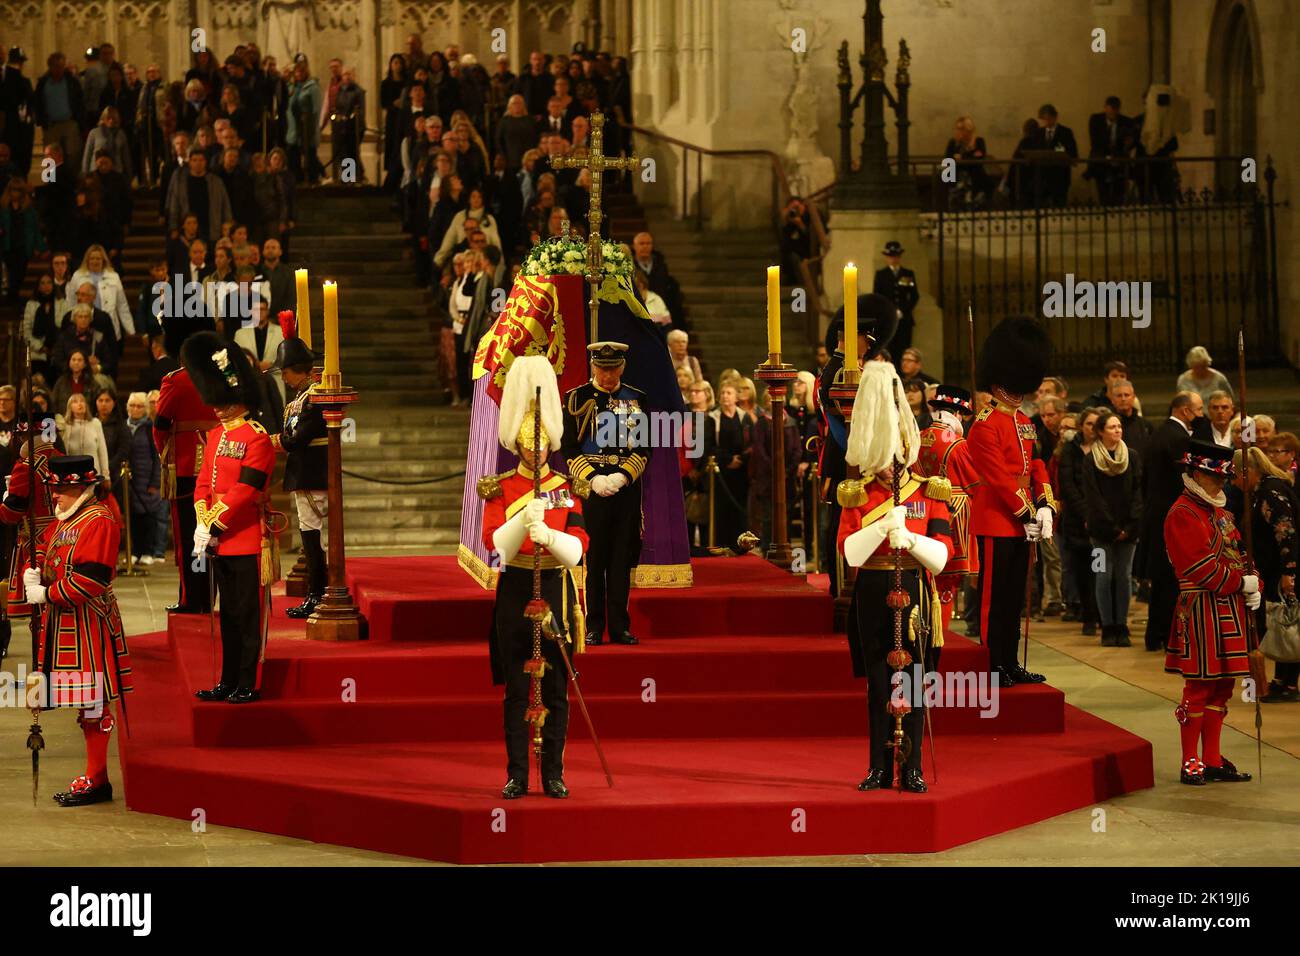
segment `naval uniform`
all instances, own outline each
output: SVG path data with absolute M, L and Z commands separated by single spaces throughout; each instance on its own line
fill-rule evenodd
M 898 327 L 889 343 L 892 360 L 897 368 L 901 360 L 903 351 L 911 346 L 914 328 L 913 312 L 920 299 L 914 271 L 900 265 L 896 273 L 891 267 L 885 266 L 876 272 L 873 284 L 873 292 L 884 296 L 894 303 L 900 314 Z
M 561 450 L 571 475 L 588 483 L 596 476 L 624 475 L 629 483 L 610 496 L 589 495 L 585 512 L 591 541 L 587 557 L 588 633 L 598 639 L 607 626 L 613 640 L 630 632 L 629 599 L 631 576 L 639 561 L 642 539 L 642 476 L 647 466 L 649 449 L 638 445 L 630 431 L 636 418 L 643 415 L 644 392 L 623 383 L 611 394 L 590 381 L 568 392 L 565 402 L 564 432 Z M 614 430 L 611 416 L 617 417 L 619 428 Z
M 533 623 L 523 615 L 532 595 L 534 542 L 525 535 L 517 554 L 500 568 L 489 645 L 493 684 L 505 685 L 503 716 L 507 758 L 507 778 L 524 784 L 528 779 L 531 728 L 526 719 L 532 680 L 523 668 L 532 657 Z M 542 727 L 543 747 L 541 772 L 544 783 L 561 780 L 568 719 L 567 675 L 557 643 L 543 636 L 541 645 L 546 667 L 541 683 L 542 702 L 548 713 Z M 484 500 L 483 541 L 489 552 L 495 551 L 494 533 L 518 513 L 534 498 L 534 473 L 522 463 L 512 472 L 479 480 L 477 491 Z M 580 492 L 585 492 L 585 485 L 543 465 L 540 476 L 541 494 L 546 503 L 545 524 L 553 530 L 575 536 L 587 552 L 588 540 Z M 558 627 L 576 638 L 570 653 L 581 649 L 583 637 L 573 574 L 544 548 L 541 560 L 542 596 L 549 606 Z
M 285 407 L 282 432 L 270 437 L 274 447 L 286 453 L 283 489 L 293 495 L 308 568 L 310 595 L 323 595 L 327 582 L 327 567 L 321 543 L 321 533 L 328 510 L 328 432 L 320 405 L 313 403 L 309 397 L 321 388 L 320 383 L 308 381 Z

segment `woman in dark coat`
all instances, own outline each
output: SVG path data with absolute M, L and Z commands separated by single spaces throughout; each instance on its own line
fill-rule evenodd
M 389 58 L 387 74 L 380 84 L 379 100 L 384 112 L 384 176 L 382 187 L 385 192 L 395 192 L 400 184 L 403 171 L 401 156 L 401 145 L 406 132 L 404 125 L 405 110 L 402 105 L 403 95 L 408 86 L 406 59 L 400 54 L 394 54 Z
M 716 440 L 715 456 L 720 470 L 715 479 L 716 499 L 714 503 L 715 546 L 733 547 L 739 535 L 748 530 L 747 512 L 749 493 L 748 462 L 752 443 L 753 419 L 738 406 L 736 386 L 727 383 L 719 392 L 719 408 L 714 412 Z
M 122 415 L 119 409 L 115 392 L 109 388 L 98 388 L 94 398 L 94 412 L 101 425 L 108 454 L 109 472 L 107 476 L 113 483 L 115 493 L 120 491 L 119 477 L 122 464 L 127 461 L 129 438 Z
M 1075 436 L 1058 444 L 1059 459 L 1058 472 L 1061 502 L 1060 522 L 1058 530 L 1064 565 L 1069 567 L 1080 601 L 1080 616 L 1083 636 L 1096 636 L 1099 618 L 1090 543 L 1086 528 L 1086 501 L 1083 480 L 1085 466 L 1090 466 L 1093 429 L 1099 416 L 1098 409 L 1086 409 L 1081 415 L 1079 430 Z
M 1082 464 L 1086 527 L 1096 563 L 1100 564 L 1096 574 L 1096 594 L 1102 627 L 1101 646 L 1130 647 L 1130 636 L 1127 618 L 1131 597 L 1132 564 L 1142 517 L 1142 479 L 1138 455 L 1130 453 L 1123 439 L 1123 421 L 1115 412 L 1106 411 L 1099 416 L 1093 429 L 1096 439 L 1092 445 L 1090 455 Z
M 153 563 L 166 550 L 166 535 L 164 530 L 161 541 L 157 539 L 159 527 L 155 517 L 160 510 L 166 511 L 166 502 L 160 498 L 161 470 L 160 458 L 154 442 L 151 423 L 148 417 L 148 403 L 144 393 L 136 392 L 129 396 L 127 404 L 127 417 L 121 420 L 126 441 L 127 460 L 130 468 L 130 511 L 132 560 L 146 565 Z

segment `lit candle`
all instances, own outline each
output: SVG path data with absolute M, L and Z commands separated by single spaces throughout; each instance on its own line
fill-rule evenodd
M 337 286 L 334 281 L 326 280 L 323 285 L 325 344 L 325 358 L 323 372 L 324 376 L 339 375 L 339 340 Z
M 858 369 L 858 268 L 850 262 L 843 269 L 843 294 L 845 314 L 844 325 L 844 367 L 846 371 L 856 373 Z
M 298 335 L 309 349 L 312 345 L 308 277 L 308 270 L 304 268 L 295 269 L 296 297 L 296 329 Z
M 780 272 L 780 268 L 776 265 L 767 267 L 767 324 L 769 353 L 774 356 L 780 354 L 781 350 Z

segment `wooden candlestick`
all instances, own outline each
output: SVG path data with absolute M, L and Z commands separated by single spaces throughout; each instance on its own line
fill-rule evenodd
M 342 485 L 341 430 L 346 408 L 359 398 L 355 389 L 340 385 L 336 388 L 321 389 L 310 396 L 311 403 L 321 405 L 328 433 L 328 463 L 329 475 L 328 498 L 328 584 L 321 602 L 307 621 L 307 638 L 338 641 L 361 639 L 366 629 L 366 623 L 352 599 L 346 581 L 345 533 Z
M 765 557 L 772 564 L 784 570 L 793 572 L 793 553 L 788 539 L 784 437 L 785 398 L 788 387 L 798 378 L 798 371 L 791 365 L 782 363 L 780 352 L 770 352 L 768 362 L 754 369 L 754 377 L 767 384 L 772 406 L 771 433 L 772 493 L 772 511 L 770 543 Z

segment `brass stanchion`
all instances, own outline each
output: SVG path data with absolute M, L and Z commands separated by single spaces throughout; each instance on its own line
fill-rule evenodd
M 149 572 L 133 562 L 133 541 L 131 515 L 130 484 L 131 474 L 129 464 L 123 461 L 120 472 L 123 516 L 125 527 L 125 569 L 118 574 L 133 577 L 139 577 L 148 576 Z
M 710 455 L 705 466 L 708 477 L 709 516 L 708 527 L 708 547 L 711 551 L 715 546 L 715 480 L 719 470 L 715 456 Z
M 813 462 L 807 474 L 806 478 L 810 486 L 810 493 L 806 498 L 810 503 L 812 531 L 811 548 L 811 567 L 815 568 L 817 573 L 820 573 L 820 477 L 817 463 Z

